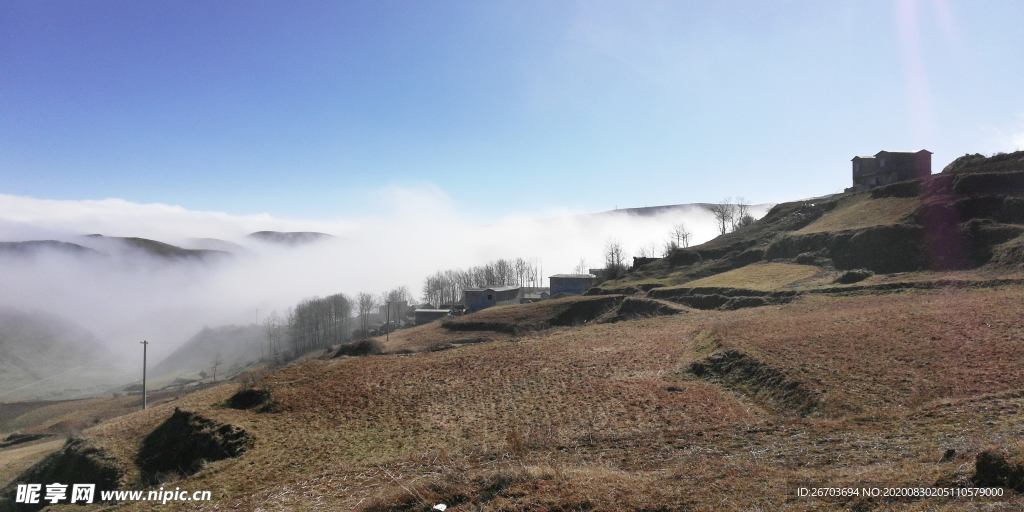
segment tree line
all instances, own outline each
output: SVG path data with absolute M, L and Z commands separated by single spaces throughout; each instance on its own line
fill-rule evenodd
M 321 297 L 316 296 L 304 299 L 281 315 L 274 311 L 261 322 L 264 334 L 263 356 L 272 359 L 288 359 L 297 355 L 351 341 L 354 337 L 365 337 L 369 332 L 370 315 L 379 307 L 383 307 L 387 316 L 398 321 L 412 298 L 406 287 L 402 286 L 377 295 L 361 292 L 351 298 L 342 293 Z
M 734 201 L 732 198 L 725 198 L 720 203 L 713 204 L 709 207 L 716 220 L 720 236 L 727 233 L 752 224 L 755 220 L 749 212 L 749 204 L 744 198 L 740 197 Z
M 439 308 L 442 304 L 454 304 L 461 300 L 462 292 L 467 289 L 500 286 L 538 287 L 543 286 L 542 270 L 538 261 L 534 261 L 517 258 L 495 260 L 484 265 L 471 267 L 467 270 L 453 269 L 439 271 L 425 279 L 422 291 L 424 301 Z
M 718 203 L 712 204 L 707 207 L 713 214 L 719 234 L 723 235 L 753 224 L 755 220 L 750 211 L 749 202 L 740 197 L 735 199 L 727 198 Z M 645 258 L 668 257 L 674 250 L 689 247 L 691 234 L 683 223 L 672 226 L 667 240 L 660 245 L 656 242 L 651 242 L 639 248 L 637 252 L 638 257 Z M 605 248 L 605 272 L 610 276 L 618 276 L 625 273 L 624 259 L 621 244 L 613 239 L 607 242 Z M 583 259 L 577 269 L 584 263 Z

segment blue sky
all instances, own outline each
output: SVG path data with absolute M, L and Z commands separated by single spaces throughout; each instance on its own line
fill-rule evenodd
M 282 218 L 323 219 L 357 215 L 379 208 L 379 191 L 395 186 L 441 192 L 464 217 L 477 222 L 562 209 L 587 213 L 622 207 L 714 201 L 740 195 L 755 203 L 778 202 L 840 191 L 850 183 L 850 157 L 882 150 L 933 150 L 933 172 L 960 154 L 1024 149 L 1024 3 L 1018 1 L 650 2 L 480 2 L 42 1 L 0 3 L 0 194 L 62 200 L 119 199 L 240 215 L 263 213 Z

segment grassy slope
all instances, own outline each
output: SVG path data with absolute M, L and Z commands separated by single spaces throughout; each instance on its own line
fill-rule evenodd
M 1020 313 L 1024 288 L 1013 287 L 915 290 L 883 295 L 803 295 L 790 304 L 728 311 L 692 311 L 682 315 L 506 335 L 490 331 L 450 332 L 436 323 L 396 334 L 387 350 L 420 350 L 456 341 L 486 341 L 442 351 L 328 360 L 308 359 L 270 374 L 262 385 L 271 390 L 281 412 L 269 414 L 227 409 L 221 404 L 237 389 L 232 384 L 204 390 L 149 410 L 113 419 L 86 432 L 89 437 L 123 461 L 130 462 L 142 438 L 179 406 L 246 429 L 256 437 L 255 447 L 238 459 L 215 462 L 174 487 L 213 490 L 215 500 L 202 510 L 426 510 L 440 501 L 462 510 L 902 510 L 1020 509 L 1024 499 L 1012 493 L 998 500 L 857 498 L 828 502 L 796 498 L 785 493 L 785 482 L 811 478 L 823 485 L 929 486 L 939 481 L 967 482 L 980 449 L 1017 443 L 1024 423 L 1024 377 L 1019 364 L 1024 328 Z M 697 247 L 702 261 L 682 268 L 659 260 L 609 287 L 650 283 L 777 289 L 827 286 L 837 273 L 834 269 L 777 263 L 731 266 L 743 252 L 761 250 L 784 233 L 816 233 L 914 221 L 920 200 L 859 194 L 783 204 L 755 225 Z M 719 349 L 736 349 L 814 393 L 817 406 L 804 418 L 757 391 L 755 383 L 697 379 L 686 369 Z M 1020 268 L 982 268 L 969 271 L 917 272 L 873 276 L 866 284 L 937 280 L 976 281 L 1020 276 Z M 490 310 L 491 321 L 517 326 L 550 317 L 544 306 Z M 957 450 L 952 460 L 938 460 L 947 449 Z M 145 504 L 127 504 L 125 510 L 150 510 Z M 132 486 L 137 473 L 129 473 L 125 485 Z
M 65 442 L 64 438 L 45 438 L 34 442 L 26 443 L 0 450 L 0 488 L 5 486 L 20 474 L 52 452 L 58 450 Z
M 869 194 L 859 194 L 842 199 L 835 210 L 826 213 L 817 220 L 794 232 L 801 234 L 864 228 L 874 226 L 896 224 L 907 219 L 921 203 L 917 198 L 896 198 L 892 197 L 876 199 L 872 199 Z
M 389 334 L 386 339 L 382 336 L 376 338 L 382 345 L 385 353 L 418 352 L 449 344 L 458 344 L 473 343 L 485 341 L 499 341 L 511 339 L 511 335 L 490 331 L 480 331 L 452 332 L 441 327 L 441 320 L 422 325 L 397 331 Z
M 780 263 L 770 263 L 766 264 L 754 264 L 686 283 L 683 287 L 731 287 L 765 291 L 776 290 L 801 281 L 805 281 L 825 273 L 821 268 L 808 265 L 800 265 Z
M 718 274 L 759 261 L 788 260 L 801 252 L 813 252 L 824 269 L 865 267 L 877 271 L 998 267 L 1000 272 L 1021 272 L 1024 258 L 1024 180 L 1024 151 L 1008 155 L 964 160 L 964 174 L 943 174 L 912 182 L 897 183 L 866 192 L 838 195 L 780 204 L 754 224 L 644 266 L 620 280 L 603 283 L 602 289 L 620 293 L 644 285 L 674 286 Z M 900 261 L 904 264 L 886 261 L 887 252 Z
M 1024 328 L 1017 313 L 1024 296 L 1021 289 L 906 293 L 882 296 L 806 297 L 793 304 L 728 312 L 694 311 L 686 315 L 545 331 L 507 342 L 475 344 L 441 352 L 329 360 L 308 360 L 272 373 L 265 382 L 284 411 L 272 414 L 230 410 L 220 405 L 236 389 L 231 385 L 205 390 L 150 410 L 117 418 L 88 431 L 88 436 L 129 462 L 141 438 L 179 406 L 249 429 L 256 438 L 255 449 L 238 459 L 217 462 L 175 487 L 213 490 L 216 500 L 204 510 L 256 509 L 271 510 L 420 510 L 424 503 L 471 499 L 454 510 L 536 510 L 583 509 L 583 502 L 598 510 L 649 508 L 684 504 L 696 510 L 816 510 L 822 502 L 786 500 L 782 488 L 785 479 L 812 477 L 834 482 L 928 485 L 951 476 L 967 477 L 976 451 L 1018 435 L 1024 403 L 1018 357 Z M 737 348 L 795 377 L 820 394 L 819 411 L 802 419 L 733 388 L 691 377 L 683 370 L 718 346 Z M 964 502 L 932 499 L 889 504 L 905 510 L 963 510 Z M 946 448 L 958 450 L 953 461 L 937 463 Z M 128 510 L 149 510 L 136 503 Z

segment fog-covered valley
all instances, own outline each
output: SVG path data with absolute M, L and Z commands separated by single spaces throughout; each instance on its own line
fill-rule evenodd
M 162 205 L 144 205 L 119 201 L 46 201 L 4 196 L 0 200 L 0 301 L 4 314 L 0 344 L 0 400 L 88 396 L 111 384 L 138 381 L 141 377 L 141 340 L 149 341 L 149 368 L 173 374 L 176 366 L 164 360 L 191 339 L 191 347 L 202 347 L 201 339 L 231 339 L 230 330 L 239 341 L 257 337 L 257 322 L 273 312 L 281 314 L 304 298 L 337 294 L 376 293 L 403 286 L 419 299 L 424 278 L 439 270 L 465 268 L 501 258 L 525 258 L 536 264 L 544 276 L 570 272 L 584 260 L 591 267 L 603 267 L 603 250 L 607 240 L 618 239 L 628 256 L 658 252 L 674 226 L 683 223 L 691 234 L 690 243 L 700 243 L 716 236 L 715 220 L 705 205 L 679 205 L 584 214 L 556 211 L 479 223 L 471 215 L 458 212 L 444 196 L 432 190 L 392 190 L 394 207 L 376 216 L 328 221 L 291 221 L 262 216 L 232 216 L 215 212 L 198 212 Z M 225 370 L 259 354 L 259 348 L 241 352 L 224 344 Z M 180 369 L 210 356 L 189 356 L 179 352 L 174 359 Z M 750 211 L 759 218 L 767 209 L 767 205 L 756 205 Z

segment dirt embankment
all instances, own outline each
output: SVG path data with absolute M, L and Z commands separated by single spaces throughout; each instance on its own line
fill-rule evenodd
M 552 327 L 581 325 L 596 319 L 619 305 L 625 298 L 620 295 L 603 295 L 599 296 L 578 296 L 561 299 L 555 299 L 532 304 L 493 307 L 464 316 L 442 321 L 442 327 L 450 331 L 493 331 L 517 335 L 527 332 L 544 330 Z
M 765 402 L 773 409 L 804 417 L 814 411 L 818 403 L 816 394 L 808 389 L 803 383 L 790 377 L 783 371 L 773 367 L 737 349 L 731 348 L 717 351 L 706 358 L 693 362 L 689 370 L 695 377 L 716 381 L 753 399 Z
M 254 409 L 258 412 L 271 412 L 274 405 L 270 391 L 266 389 L 246 388 L 238 391 L 227 400 L 226 405 L 231 408 L 241 410 L 249 410 Z
M 165 479 L 174 479 L 193 474 L 202 468 L 205 463 L 239 456 L 251 446 L 252 438 L 245 430 L 233 425 L 217 423 L 194 413 L 176 408 L 172 416 L 159 426 L 144 439 L 137 455 L 136 462 L 142 473 L 143 480 L 150 485 L 158 484 Z
M 975 472 L 970 482 L 979 487 L 1000 487 L 1012 489 L 1019 493 L 1024 493 L 1024 462 L 1022 458 L 1021 448 L 1018 444 L 1012 449 L 990 449 L 978 453 L 975 460 Z
M 356 356 L 377 355 L 383 353 L 384 350 L 379 341 L 375 339 L 366 339 L 342 344 L 333 357 L 350 356 Z
M 659 316 L 671 316 L 689 311 L 670 302 L 655 299 L 635 297 L 627 297 L 622 302 L 614 311 L 614 313 L 607 315 L 601 321 L 607 323 L 612 323 L 621 321 Z
M 70 500 L 72 485 L 77 484 L 96 484 L 93 500 L 99 503 L 102 491 L 119 490 L 125 487 L 156 485 L 190 475 L 200 470 L 206 463 L 241 455 L 253 445 L 253 439 L 246 431 L 237 426 L 216 422 L 194 413 L 176 408 L 173 414 L 150 433 L 142 442 L 134 461 L 121 460 L 86 439 L 70 438 L 60 450 L 51 454 L 22 473 L 0 493 L 0 510 L 34 511 L 51 504 L 43 500 L 37 504 L 15 504 L 18 483 L 50 484 L 56 482 L 68 485 L 66 498 Z M 141 482 L 126 482 L 125 477 L 131 473 L 132 462 L 140 469 Z
M 122 464 L 103 450 L 92 445 L 89 441 L 79 438 L 74 438 L 68 440 L 60 450 L 51 454 L 23 473 L 5 489 L 0 497 L 0 510 L 25 511 L 32 511 L 41 509 L 50 503 L 43 500 L 38 504 L 15 504 L 17 483 L 48 484 L 55 482 L 68 485 L 69 495 L 74 484 L 96 484 L 95 495 L 97 499 L 101 491 L 114 490 L 118 488 L 119 481 L 125 472 Z
M 679 287 L 675 288 L 656 288 L 648 292 L 648 297 L 655 299 L 664 299 L 696 309 L 709 310 L 733 310 L 751 307 L 757 307 L 775 304 L 784 304 L 792 301 L 798 294 L 793 291 L 779 291 L 773 292 L 735 288 L 703 287 Z

